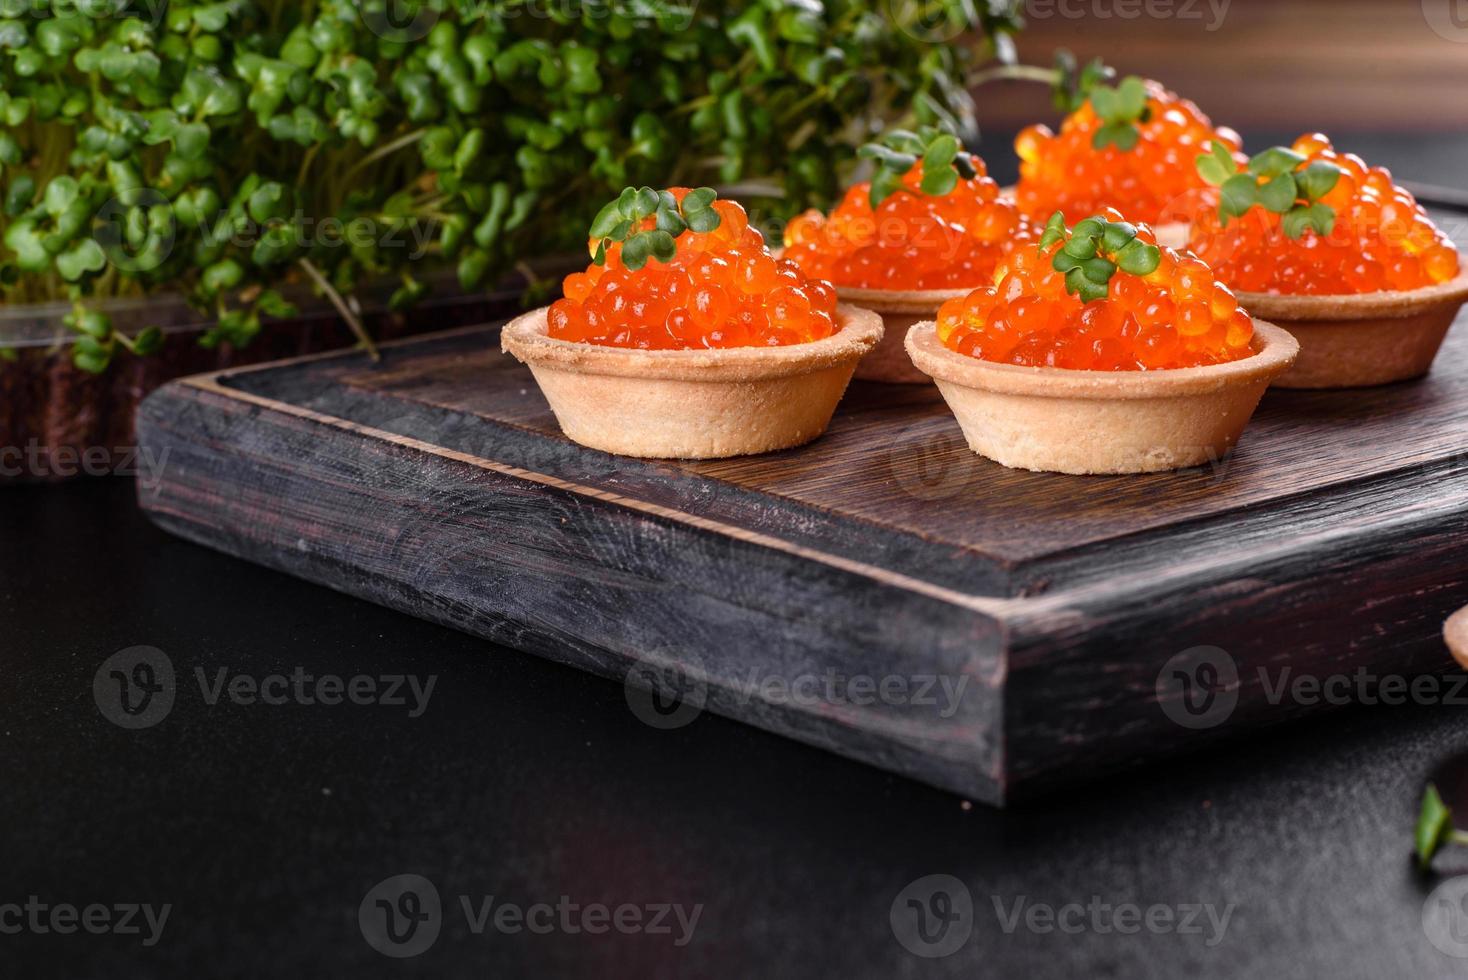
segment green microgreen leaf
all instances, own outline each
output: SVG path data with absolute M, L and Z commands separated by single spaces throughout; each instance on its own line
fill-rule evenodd
M 1327 161 L 1314 161 L 1293 176 L 1305 198 L 1313 203 L 1332 191 L 1340 179 L 1342 172 L 1340 167 Z
M 1240 217 L 1255 205 L 1282 216 L 1282 227 L 1288 238 L 1299 239 L 1309 229 L 1326 236 L 1333 230 L 1336 216 L 1332 208 L 1317 202 L 1334 187 L 1341 175 L 1340 167 L 1325 161 L 1315 161 L 1300 169 L 1306 157 L 1288 147 L 1273 147 L 1253 156 L 1244 172 L 1233 173 L 1220 181 L 1226 169 L 1236 169 L 1221 143 L 1214 141 L 1211 154 L 1197 158 L 1198 171 L 1207 182 L 1220 186 L 1219 219 L 1225 227 L 1231 218 Z
M 1148 96 L 1144 82 L 1138 76 L 1127 76 L 1116 88 L 1117 102 L 1116 118 L 1134 120 L 1140 118 L 1146 109 Z
M 1309 230 L 1314 230 L 1319 236 L 1328 236 L 1333 230 L 1336 218 L 1334 210 L 1323 204 L 1317 203 L 1306 205 L 1297 205 L 1282 217 L 1282 228 L 1290 239 L 1299 239 Z
M 949 131 L 926 125 L 916 132 L 902 129 L 888 131 L 880 141 L 866 144 L 858 150 L 858 157 L 872 161 L 877 165 L 870 184 L 869 201 L 874 210 L 893 193 L 911 191 L 904 183 L 904 178 L 920 161 L 922 169 L 919 191 L 930 196 L 944 196 L 954 189 L 960 179 L 972 179 L 979 174 L 972 160 L 963 150 L 960 141 Z
M 718 212 L 709 207 L 692 213 L 685 213 L 685 219 L 690 229 L 696 232 L 705 233 L 712 231 L 720 225 L 721 217 Z
M 1109 252 L 1116 252 L 1130 243 L 1136 238 L 1137 230 L 1135 226 L 1125 221 L 1117 222 L 1108 221 L 1101 238 L 1102 247 Z
M 947 167 L 951 165 L 961 149 L 959 142 L 952 134 L 943 133 L 937 137 L 925 148 L 922 159 L 925 170 Z
M 613 201 L 604 206 L 593 221 L 589 230 L 589 237 L 595 239 L 602 239 L 612 236 L 616 228 L 625 220 L 620 208 L 620 201 Z
M 958 172 L 949 164 L 944 164 L 941 169 L 931 170 L 925 170 L 920 186 L 924 194 L 941 197 L 948 194 L 957 186 L 959 178 Z
M 1116 264 L 1104 258 L 1096 257 L 1089 259 L 1083 260 L 1079 267 L 1089 280 L 1095 283 L 1102 284 L 1108 283 L 1115 274 L 1118 268 Z
M 1109 145 L 1113 145 L 1123 152 L 1130 152 L 1136 145 L 1139 140 L 1140 134 L 1136 127 L 1129 123 L 1119 122 L 1105 124 L 1096 130 L 1092 138 L 1092 145 L 1094 149 L 1101 150 Z
M 1078 223 L 1071 232 L 1066 231 L 1062 212 L 1055 212 L 1048 221 L 1038 244 L 1042 254 L 1058 241 L 1064 244 L 1051 257 L 1051 267 L 1064 275 L 1067 291 L 1087 302 L 1108 296 L 1109 284 L 1118 270 L 1137 276 L 1144 276 L 1156 271 L 1162 254 L 1159 247 L 1137 240 L 1137 227 L 1125 221 L 1112 222 L 1100 216 L 1093 216 Z
M 870 143 L 861 147 L 857 152 L 858 157 L 875 160 L 885 166 L 895 169 L 901 169 L 904 173 L 918 162 L 918 157 L 911 153 L 894 149 L 881 144 Z
M 1116 87 L 1095 84 L 1090 93 L 1091 106 L 1102 123 L 1092 137 L 1093 148 L 1100 150 L 1112 144 L 1123 152 L 1130 152 L 1139 143 L 1140 135 L 1138 124 L 1147 121 L 1149 113 L 1146 83 L 1138 76 L 1128 76 Z
M 1429 782 L 1424 793 L 1414 834 L 1415 851 L 1419 866 L 1424 869 L 1429 867 L 1436 853 L 1451 839 L 1454 829 L 1451 809 L 1445 804 L 1435 785 Z
M 691 213 L 708 209 L 717 197 L 717 192 L 711 187 L 700 187 L 692 190 L 686 195 L 683 204 L 684 212 Z
M 1089 99 L 1093 91 L 1099 84 L 1109 81 L 1115 74 L 1114 70 L 1105 65 L 1099 57 L 1094 59 L 1078 70 L 1074 55 L 1066 49 L 1058 49 L 1055 55 L 1053 73 L 1052 102 L 1056 109 L 1067 114 L 1075 111 Z
M 686 231 L 704 233 L 719 228 L 722 218 L 712 206 L 718 196 L 712 188 L 700 187 L 687 193 L 681 206 L 674 195 L 667 190 L 657 191 L 649 187 L 636 188 L 628 187 L 599 211 L 588 232 L 589 239 L 594 242 L 593 263 L 604 266 L 609 247 L 615 243 L 622 243 L 621 255 L 624 266 L 633 271 L 641 269 L 651 257 L 667 263 L 676 255 L 678 237 Z M 643 227 L 648 218 L 653 218 L 654 228 Z
M 1056 242 L 1065 240 L 1068 230 L 1065 225 L 1063 212 L 1057 210 L 1048 220 L 1038 244 L 1039 249 L 1043 252 Z
M 1161 255 L 1159 247 L 1134 239 L 1116 252 L 1117 264 L 1123 271 L 1136 276 L 1146 276 L 1155 271 L 1159 265 Z
M 1082 268 L 1075 268 L 1066 274 L 1066 284 L 1068 292 L 1078 296 L 1084 302 L 1090 302 L 1105 298 L 1109 292 L 1108 285 L 1104 283 L 1098 283 L 1089 278 Z
M 1221 222 L 1226 225 L 1229 218 L 1240 217 L 1258 202 L 1258 186 L 1253 175 L 1246 173 L 1239 173 L 1229 178 L 1220 189 L 1220 199 L 1219 212 Z
M 1200 154 L 1196 159 L 1196 169 L 1205 182 L 1213 186 L 1220 186 L 1239 170 L 1237 162 L 1234 158 L 1231 150 L 1221 141 L 1213 140 L 1208 154 Z
M 1273 177 L 1294 171 L 1307 158 L 1292 149 L 1277 146 L 1265 150 L 1251 158 L 1248 165 L 1250 171 L 1260 177 Z
M 1067 252 L 1063 247 L 1056 251 L 1052 259 L 1052 268 L 1063 273 L 1067 273 L 1079 267 L 1084 260 L 1076 257 Z
M 1293 176 L 1287 172 L 1282 172 L 1258 187 L 1257 194 L 1258 203 L 1268 211 L 1281 214 L 1288 212 L 1294 206 L 1298 190 Z

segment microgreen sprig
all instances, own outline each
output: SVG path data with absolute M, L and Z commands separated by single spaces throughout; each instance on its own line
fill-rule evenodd
M 1139 76 L 1127 76 L 1115 87 L 1094 83 L 1089 95 L 1091 106 L 1103 124 L 1093 135 L 1092 144 L 1097 151 L 1112 144 L 1126 153 L 1135 148 L 1140 138 L 1139 125 L 1150 121 L 1151 115 L 1145 82 Z
M 924 127 L 915 132 L 901 129 L 891 130 L 879 141 L 866 144 L 858 150 L 858 157 L 874 160 L 878 168 L 871 181 L 869 199 L 873 209 L 893 193 L 906 190 L 903 177 L 921 160 L 922 166 L 921 191 L 929 196 L 945 196 L 956 187 L 959 179 L 973 179 L 978 173 L 971 155 L 964 151 L 958 139 L 953 135 L 935 127 Z
M 1306 157 L 1287 147 L 1273 147 L 1253 156 L 1241 171 L 1228 147 L 1215 139 L 1209 153 L 1197 156 L 1196 165 L 1199 175 L 1209 184 L 1220 188 L 1219 219 L 1225 227 L 1231 218 L 1241 217 L 1256 205 L 1281 216 L 1282 228 L 1290 239 L 1299 239 L 1309 228 L 1321 235 L 1329 235 L 1334 228 L 1336 217 L 1335 210 L 1319 201 L 1337 185 L 1343 171 L 1333 163 L 1316 160 L 1299 170 Z
M 596 244 L 594 260 L 597 265 L 605 265 L 607 249 L 614 243 L 622 243 L 621 259 L 626 268 L 634 271 L 642 269 L 651 256 L 666 264 L 676 255 L 676 238 L 685 231 L 708 232 L 720 227 L 722 217 L 712 206 L 718 194 L 713 188 L 702 187 L 689 191 L 680 203 L 671 192 L 645 186 L 640 188 L 626 187 L 616 199 L 602 208 L 591 225 L 589 236 Z M 647 218 L 654 218 L 655 227 L 648 229 L 643 227 Z
M 1057 242 L 1063 243 L 1052 258 L 1052 267 L 1064 275 L 1067 292 L 1079 296 L 1084 303 L 1104 298 L 1109 294 L 1109 283 L 1118 270 L 1137 276 L 1145 276 L 1156 270 L 1160 262 L 1160 248 L 1137 239 L 1137 228 L 1128 222 L 1113 222 L 1099 216 L 1084 219 L 1072 229 L 1067 229 L 1062 212 L 1057 211 L 1048 221 L 1037 246 L 1042 254 Z
M 1079 66 L 1073 54 L 1064 48 L 1056 51 L 1052 87 L 1052 102 L 1056 109 L 1068 114 L 1077 110 L 1088 100 L 1096 86 L 1109 81 L 1116 76 L 1115 70 L 1108 66 L 1099 58 L 1094 58 L 1083 67 Z
M 1419 865 L 1424 870 L 1429 867 L 1436 853 L 1447 844 L 1468 844 L 1468 833 L 1455 828 L 1451 809 L 1446 805 L 1435 785 L 1429 782 L 1424 793 L 1414 836 L 1415 851 Z

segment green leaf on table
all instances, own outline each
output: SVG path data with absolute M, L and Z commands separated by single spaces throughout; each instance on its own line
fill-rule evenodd
M 1429 867 L 1435 854 L 1451 839 L 1454 830 L 1452 814 L 1433 783 L 1429 783 L 1424 793 L 1414 833 L 1414 847 L 1419 866 L 1424 869 Z

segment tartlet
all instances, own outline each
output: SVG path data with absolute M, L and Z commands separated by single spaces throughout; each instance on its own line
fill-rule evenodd
M 1188 467 L 1218 460 L 1236 444 L 1268 385 L 1294 361 L 1299 346 L 1286 331 L 1251 318 L 1197 257 L 1157 245 L 1149 228 L 1124 222 L 1114 210 L 1067 228 L 1061 213 L 1054 214 L 1035 248 L 1016 252 L 996 285 L 944 305 L 936 322 L 921 322 L 909 330 L 904 344 L 915 367 L 934 379 L 974 451 L 1012 468 L 1075 474 L 1147 473 Z
M 1070 221 L 1111 207 L 1154 228 L 1158 244 L 1183 249 L 1188 239 L 1187 204 L 1205 186 L 1192 167 L 1195 154 L 1219 140 L 1237 152 L 1242 145 L 1239 135 L 1227 127 L 1215 127 L 1193 102 L 1180 98 L 1158 83 L 1131 75 L 1114 88 L 1101 83 L 1104 70 L 1092 65 L 1069 96 L 1070 112 L 1057 133 L 1042 125 L 1029 126 L 1016 137 L 1015 150 L 1020 159 L 1020 180 L 1010 192 L 1023 212 L 1038 220 L 1059 209 Z
M 754 454 L 794 447 L 814 440 L 825 431 L 861 357 L 874 347 L 882 335 L 882 319 L 873 312 L 843 305 L 837 307 L 837 333 L 822 340 L 789 346 L 690 350 L 636 350 L 565 341 L 547 336 L 547 307 L 511 320 L 502 331 L 502 348 L 529 367 L 566 436 L 579 444 L 615 454 L 648 458 L 705 459 Z
M 898 129 L 860 152 L 878 163 L 873 179 L 852 185 L 828 216 L 812 209 L 788 224 L 782 254 L 810 274 L 832 282 L 841 301 L 881 313 L 886 327 L 883 341 L 857 367 L 856 378 L 887 383 L 928 383 L 929 379 L 913 368 L 902 347 L 903 336 L 914 322 L 934 317 L 942 303 L 992 281 L 994 270 L 1011 248 L 1034 237 L 1034 230 L 988 174 L 983 160 L 964 151 L 955 136 L 930 127 L 914 133 Z
M 1253 313 L 1289 330 L 1300 343 L 1300 356 L 1293 367 L 1274 382 L 1276 388 L 1319 389 L 1375 386 L 1418 378 L 1428 373 L 1452 324 L 1468 298 L 1468 269 L 1447 282 L 1403 292 L 1391 291 L 1343 295 L 1291 295 L 1239 292 L 1239 302 Z
M 739 205 L 718 199 L 714 190 L 630 188 L 600 211 L 589 233 L 593 264 L 565 278 L 563 299 L 513 320 L 502 332 L 502 349 L 528 365 L 568 439 L 615 454 L 655 458 L 721 458 L 789 448 L 815 439 L 825 430 L 860 358 L 879 342 L 884 329 L 877 313 L 838 304 L 831 284 L 805 277 L 793 263 L 775 260 Z
M 1382 385 L 1427 374 L 1448 330 L 1468 296 L 1468 276 L 1458 252 L 1407 190 L 1396 186 L 1385 168 L 1370 168 L 1355 155 L 1337 153 L 1324 135 L 1307 133 L 1291 147 L 1275 147 L 1255 156 L 1241 169 L 1226 147 L 1199 157 L 1196 166 L 1217 189 L 1201 198 L 1191 229 L 1191 246 L 1237 290 L 1239 300 L 1251 313 L 1288 328 L 1301 343 L 1297 364 L 1275 384 L 1288 388 L 1338 388 Z
M 1445 641 L 1452 656 L 1463 669 L 1468 669 L 1468 606 L 1457 611 L 1446 620 L 1443 632 Z
M 1106 372 L 996 364 L 956 353 L 939 342 L 934 322 L 917 323 L 906 336 L 906 348 L 914 364 L 936 382 L 973 451 L 1010 468 L 1080 475 L 1149 473 L 1217 462 L 1235 446 L 1270 382 L 1293 363 L 1299 346 L 1286 330 L 1255 320 L 1254 356 L 1222 364 L 1146 372 Z

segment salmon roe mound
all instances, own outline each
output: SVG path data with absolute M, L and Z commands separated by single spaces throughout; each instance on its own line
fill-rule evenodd
M 1015 204 L 1000 197 L 999 185 L 986 175 L 981 159 L 970 157 L 978 176 L 960 180 L 951 192 L 932 196 L 921 191 L 922 164 L 914 165 L 901 179 L 905 190 L 889 194 L 874 211 L 869 200 L 870 183 L 864 181 L 849 188 L 840 204 L 827 216 L 815 210 L 805 212 L 786 226 L 784 256 L 798 264 L 806 273 L 845 287 L 896 290 L 957 289 L 992 283 L 995 267 L 1011 245 L 1012 237 L 1028 225 Z
M 1014 252 L 999 273 L 998 283 L 945 303 L 938 312 L 937 329 L 940 341 L 952 351 L 984 360 L 1015 365 L 1103 371 L 1157 370 L 1213 365 L 1252 355 L 1253 322 L 1229 289 L 1216 281 L 1208 265 L 1194 255 L 1161 246 L 1159 264 L 1152 273 L 1140 277 L 1118 270 L 1110 280 L 1108 295 L 1087 303 L 1066 291 L 1065 277 L 1050 264 L 1063 243 L 1056 242 L 1043 251 L 1031 247 Z M 1156 245 L 1155 235 L 1146 225 L 1137 225 L 1137 240 Z M 1123 220 L 1113 209 L 1103 214 L 1110 222 Z
M 1178 211 L 1187 207 L 1192 196 L 1207 186 L 1195 170 L 1195 158 L 1217 140 L 1236 151 L 1243 145 L 1239 135 L 1227 127 L 1216 128 L 1192 101 L 1182 99 L 1153 81 L 1147 81 L 1149 117 L 1137 125 L 1138 143 L 1127 152 L 1110 143 L 1097 151 L 1091 142 L 1103 124 L 1088 100 L 1064 120 L 1058 135 L 1042 124 L 1028 127 L 1016 137 L 1015 150 L 1020 159 L 1020 178 L 1014 195 L 1021 210 L 1028 215 L 1048 215 L 1059 209 L 1070 223 L 1112 207 L 1136 220 L 1154 224 L 1183 220 Z
M 562 340 L 636 349 L 693 349 L 791 345 L 819 340 L 835 334 L 836 294 L 830 283 L 805 276 L 793 262 L 776 260 L 769 253 L 758 230 L 749 226 L 745 210 L 733 201 L 717 200 L 712 205 L 722 218 L 718 227 L 708 232 L 683 231 L 676 239 L 677 252 L 667 264 L 651 258 L 639 271 L 628 270 L 621 260 L 621 243 L 609 246 L 605 262 L 564 278 L 564 298 L 551 305 L 548 315 L 548 336 Z M 680 204 L 688 189 L 670 189 Z M 654 219 L 645 219 L 644 229 L 655 227 Z
M 1281 215 L 1256 206 L 1224 227 L 1218 214 L 1218 193 L 1206 195 L 1193 218 L 1190 247 L 1210 263 L 1221 277 L 1239 291 L 1287 294 L 1350 294 L 1417 289 L 1454 279 L 1460 271 L 1460 255 L 1447 236 L 1437 228 L 1410 192 L 1394 184 L 1387 169 L 1367 166 L 1358 155 L 1337 153 L 1326 136 L 1317 133 L 1299 137 L 1292 148 L 1307 159 L 1296 167 L 1297 171 L 1318 160 L 1334 164 L 1342 170 L 1339 181 L 1319 202 L 1335 211 L 1334 228 L 1322 237 L 1312 227 L 1296 240 L 1285 235 Z

